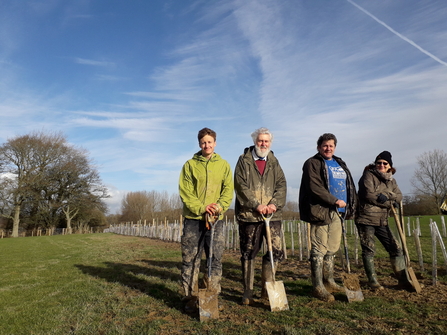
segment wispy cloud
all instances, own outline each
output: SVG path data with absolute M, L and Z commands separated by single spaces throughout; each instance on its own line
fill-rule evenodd
M 145 92 L 141 91 L 137 92 L 126 92 L 125 94 L 131 96 L 144 98 L 156 100 L 173 100 L 196 101 L 200 101 L 206 98 L 207 96 L 206 94 L 202 94 L 201 90 L 197 90 L 186 88 L 180 92 L 172 93 L 174 92 Z
M 96 80 L 103 81 L 116 82 L 126 80 L 128 80 L 128 78 L 121 77 L 117 76 L 109 75 L 97 74 L 95 77 Z M 106 66 L 108 65 L 103 65 Z M 93 63 L 92 65 L 94 65 Z
M 108 67 L 115 66 L 115 63 L 106 61 L 100 61 L 82 58 L 74 58 L 75 63 L 85 65 L 97 66 L 104 67 Z
M 416 156 L 443 143 L 439 139 L 445 132 L 447 96 L 447 71 L 439 65 L 447 53 L 445 22 L 447 7 L 443 2 L 393 2 L 392 9 L 386 0 L 375 0 L 370 13 L 362 10 L 353 0 L 338 2 L 255 0 L 221 0 L 209 2 L 200 0 L 167 7 L 154 22 L 145 17 L 136 25 L 147 32 L 147 41 L 134 36 L 127 17 L 138 18 L 142 10 L 158 10 L 149 2 L 128 2 L 125 15 L 120 4 L 91 6 L 89 1 L 68 5 L 63 2 L 33 11 L 32 25 L 24 19 L 19 5 L 0 13 L 0 107 L 2 138 L 42 128 L 63 130 L 72 142 L 85 147 L 99 164 L 101 175 L 117 198 L 128 191 L 158 189 L 176 192 L 178 175 L 181 165 L 198 150 L 196 136 L 198 129 L 207 126 L 218 132 L 217 151 L 234 166 L 244 147 L 251 144 L 250 134 L 256 127 L 267 126 L 276 134 L 273 149 L 286 173 L 291 200 L 296 200 L 302 162 L 315 152 L 317 136 L 325 132 L 333 132 L 339 139 L 337 151 L 347 162 L 356 178 L 372 157 L 382 150 L 390 150 L 398 168 L 399 185 L 407 192 Z M 80 45 L 73 56 L 69 37 L 90 40 Z M 33 38 L 41 38 L 38 43 L 29 36 L 30 26 L 35 27 Z M 48 29 L 49 22 L 61 30 Z M 91 37 L 84 34 L 87 24 Z M 176 20 L 175 26 L 167 23 Z

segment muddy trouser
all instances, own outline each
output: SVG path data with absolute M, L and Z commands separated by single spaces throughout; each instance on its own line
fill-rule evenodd
M 263 243 L 263 239 L 266 235 L 265 224 L 263 221 L 259 222 L 243 222 L 239 221 L 240 250 L 241 252 L 241 261 L 248 260 L 253 260 L 259 252 Z M 274 262 L 279 262 L 283 260 L 284 256 L 282 248 L 281 221 L 270 221 L 270 227 L 272 243 L 272 247 Z M 270 256 L 268 251 L 268 249 L 262 260 L 270 261 Z
M 392 233 L 388 225 L 386 226 L 375 226 L 359 224 L 356 224 L 359 235 L 362 251 L 362 256 L 367 257 L 374 257 L 375 251 L 375 241 L 374 237 L 376 236 L 381 243 L 392 258 L 395 257 L 402 256 L 403 254 L 402 250 L 393 234 Z
M 311 240 L 311 257 L 323 257 L 326 255 L 332 256 L 337 252 L 340 247 L 341 237 L 342 232 L 341 221 L 339 217 L 336 212 L 332 211 L 331 213 L 332 221 L 329 225 L 323 225 L 311 224 L 311 230 L 310 234 Z
M 196 291 L 202 255 L 204 250 L 208 259 L 211 233 L 206 227 L 206 222 L 202 220 L 185 219 L 184 224 L 183 233 L 181 238 L 182 258 L 182 265 L 181 276 L 182 284 L 186 297 L 191 296 L 198 296 Z M 223 221 L 220 220 L 215 223 L 213 245 L 213 253 L 211 267 L 211 275 L 213 282 L 219 285 L 222 274 L 222 258 L 224 246 Z M 206 274 L 208 274 L 208 262 L 206 265 Z

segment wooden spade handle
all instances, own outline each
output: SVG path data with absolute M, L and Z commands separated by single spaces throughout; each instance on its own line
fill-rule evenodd
M 394 207 L 395 206 L 391 206 L 391 208 L 396 224 L 400 238 L 402 242 L 402 246 L 407 266 L 410 264 L 410 260 L 406 244 L 406 239 L 402 229 L 401 223 Z

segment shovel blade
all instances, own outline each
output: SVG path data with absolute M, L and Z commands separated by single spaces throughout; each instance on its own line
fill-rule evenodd
M 364 297 L 362 292 L 360 288 L 360 284 L 357 275 L 348 273 L 344 273 L 343 275 L 342 273 L 343 282 L 348 302 L 363 301 Z
M 349 289 L 345 287 L 345 291 L 348 301 L 349 302 L 353 302 L 362 301 L 365 299 L 361 290 L 354 291 Z
M 219 319 L 218 296 L 218 292 L 206 289 L 200 289 L 198 297 L 199 297 L 199 317 L 201 322 L 206 321 L 212 319 Z
M 285 290 L 284 285 L 282 281 L 274 281 L 272 282 L 267 282 L 265 283 L 269 299 L 271 311 L 278 311 L 289 310 L 289 307 Z
M 407 269 L 409 277 L 410 277 L 411 283 L 411 284 L 417 293 L 419 293 L 423 290 L 422 289 L 419 283 L 412 267 L 408 267 Z

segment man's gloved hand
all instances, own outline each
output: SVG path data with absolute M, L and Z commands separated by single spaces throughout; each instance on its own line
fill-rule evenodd
M 399 204 L 398 202 L 393 202 L 393 204 L 392 204 L 394 208 L 398 209 L 400 205 Z
M 388 199 L 384 194 L 380 193 L 377 198 L 377 202 L 381 204 L 384 204 Z

